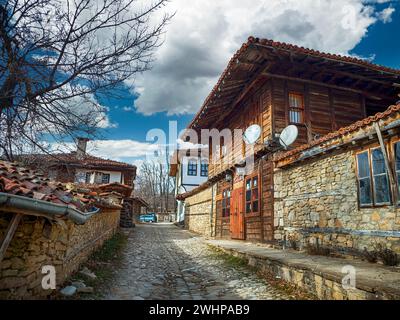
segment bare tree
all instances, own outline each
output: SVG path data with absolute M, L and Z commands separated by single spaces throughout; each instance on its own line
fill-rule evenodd
M 174 179 L 168 175 L 168 164 L 160 162 L 153 161 L 151 162 L 144 162 L 141 166 L 139 175 L 136 182 L 137 190 L 137 194 L 148 201 L 151 207 L 151 210 L 164 213 L 164 212 L 168 212 L 175 206 L 174 191 Z
M 54 141 L 61 141 L 67 137 L 74 138 L 78 135 L 94 136 L 104 120 L 105 110 L 95 99 L 100 95 L 109 95 L 115 92 L 119 85 L 137 74 L 148 70 L 154 58 L 154 50 L 161 45 L 164 28 L 172 16 L 158 13 L 169 0 L 144 1 L 140 0 L 9 0 L 0 2 L 0 148 L 2 155 L 11 160 L 28 145 L 47 151 L 40 142 L 44 136 L 49 137 Z

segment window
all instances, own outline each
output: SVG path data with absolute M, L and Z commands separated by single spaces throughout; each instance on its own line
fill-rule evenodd
M 393 147 L 394 151 L 395 172 L 396 174 L 397 184 L 398 196 L 399 202 L 400 200 L 400 142 L 396 142 Z
M 259 193 L 258 176 L 255 176 L 251 178 L 247 178 L 245 186 L 246 188 L 245 199 L 246 213 L 258 213 L 259 211 Z
M 91 179 L 92 173 L 90 172 L 86 172 L 85 181 L 86 184 L 90 184 L 91 183 Z
M 102 179 L 102 184 L 108 184 L 110 181 L 110 174 L 104 174 L 103 172 Z
M 196 176 L 197 174 L 197 160 L 195 159 L 190 159 L 188 162 L 188 176 Z
M 390 193 L 389 181 L 382 150 L 378 147 L 362 152 L 357 155 L 357 168 L 359 192 L 359 203 L 361 207 L 377 205 L 385 205 L 390 204 L 391 200 Z
M 201 176 L 206 177 L 208 176 L 208 162 L 205 160 L 204 159 L 201 163 Z
M 222 198 L 222 217 L 229 217 L 230 215 L 230 209 L 231 195 L 231 191 L 230 189 L 226 189 L 223 191 Z
M 289 122 L 293 124 L 303 124 L 304 122 L 304 99 L 302 94 L 296 93 L 289 93 Z

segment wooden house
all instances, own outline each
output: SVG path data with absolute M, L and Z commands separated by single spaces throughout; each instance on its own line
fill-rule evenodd
M 272 158 L 273 152 L 267 148 L 264 142 L 271 140 L 287 126 L 291 124 L 298 126 L 299 135 L 293 147 L 312 142 L 321 136 L 353 123 L 356 121 L 384 110 L 398 99 L 400 84 L 400 71 L 377 65 L 355 58 L 323 53 L 288 44 L 250 37 L 237 52 L 231 60 L 214 88 L 188 127 L 200 133 L 202 129 L 244 129 L 253 124 L 258 124 L 262 129 L 262 134 L 254 149 L 254 171 L 239 176 L 237 168 L 241 163 L 244 147 L 237 147 L 227 150 L 225 156 L 233 161 L 213 161 L 213 152 L 210 146 L 209 173 L 207 183 L 179 198 L 184 199 L 212 186 L 216 189 L 214 229 L 217 237 L 258 241 L 272 241 L 274 230 L 274 190 L 273 179 L 274 171 Z M 243 144 L 242 140 L 236 140 L 235 144 Z M 231 179 L 226 179 L 228 173 Z

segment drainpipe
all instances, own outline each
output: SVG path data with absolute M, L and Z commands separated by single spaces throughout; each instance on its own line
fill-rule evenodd
M 80 211 L 75 208 L 68 205 L 62 205 L 17 195 L 14 195 L 0 192 L 0 206 L 6 206 L 29 211 L 33 213 L 37 213 L 43 215 L 44 213 L 50 216 L 64 216 L 71 220 L 77 224 L 83 224 L 95 214 L 101 211 L 98 207 L 93 211 L 86 213 Z

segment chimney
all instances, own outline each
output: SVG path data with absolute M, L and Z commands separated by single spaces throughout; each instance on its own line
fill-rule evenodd
M 85 157 L 86 153 L 87 141 L 88 143 L 89 139 L 80 137 L 78 138 L 77 139 L 77 150 L 76 155 L 78 159 L 82 159 Z

